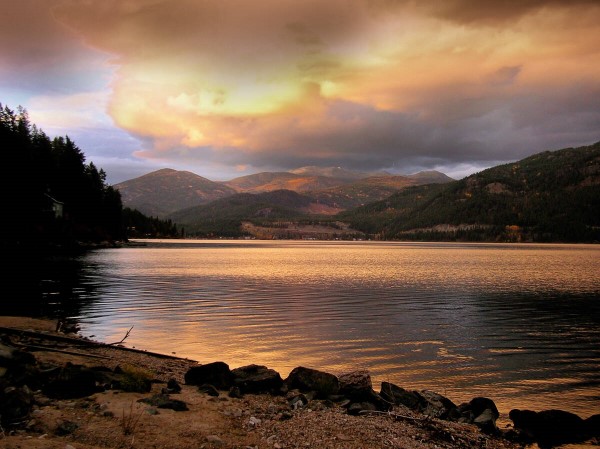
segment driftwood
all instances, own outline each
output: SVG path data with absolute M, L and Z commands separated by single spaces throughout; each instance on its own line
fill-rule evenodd
M 121 340 L 117 342 L 109 343 L 106 345 L 111 346 L 118 345 L 122 343 L 127 339 L 130 334 L 130 333 L 134 326 L 132 326 L 126 333 L 122 340 Z
M 27 348 L 28 350 L 53 352 L 62 353 L 70 355 L 81 356 L 86 357 L 104 359 L 109 360 L 112 358 L 105 356 L 74 351 L 66 350 L 44 346 L 30 345 L 23 344 L 19 344 L 20 348 L 21 347 Z
M 68 337 L 45 332 L 40 332 L 28 330 L 23 330 L 5 327 L 0 327 L 0 335 L 12 335 L 29 337 L 35 339 L 39 339 L 64 343 L 74 346 L 99 349 L 104 348 L 111 348 L 117 350 L 139 353 L 152 355 L 154 357 L 166 359 L 174 359 L 178 360 L 182 359 L 181 357 L 146 351 L 138 349 L 112 345 L 112 346 L 105 343 L 98 342 L 81 338 Z

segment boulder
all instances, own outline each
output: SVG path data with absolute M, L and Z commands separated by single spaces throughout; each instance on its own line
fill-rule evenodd
M 232 374 L 227 364 L 223 362 L 214 362 L 208 364 L 200 365 L 192 367 L 187 371 L 184 377 L 186 384 L 199 386 L 205 384 L 209 384 L 214 386 L 218 389 L 227 390 L 232 386 Z
M 369 396 L 373 390 L 372 383 L 369 372 L 366 370 L 359 370 L 343 374 L 339 376 L 339 393 L 351 399 L 357 398 L 365 395 Z
M 600 437 L 600 414 L 596 414 L 588 418 L 583 422 L 586 428 L 586 432 L 589 437 Z
M 27 385 L 32 388 L 37 389 L 41 388 L 40 373 L 35 357 L 31 354 L 20 350 L 10 345 L 8 338 L 6 342 L 0 342 L 0 377 L 11 383 L 12 385 L 19 386 Z
M 344 374 L 339 376 L 340 393 L 350 400 L 348 407 L 350 407 L 354 404 L 361 404 L 368 403 L 372 404 L 375 410 L 386 411 L 390 409 L 393 404 L 383 398 L 373 390 L 370 375 L 367 370 L 360 370 Z
M 487 408 L 481 413 L 473 419 L 473 424 L 477 425 L 482 431 L 489 434 L 495 434 L 498 430 L 496 424 L 497 417 L 492 409 Z
M 587 427 L 585 421 L 578 416 L 572 413 L 560 410 L 549 410 L 538 412 L 527 410 L 512 409 L 509 413 L 509 418 L 513 421 L 515 429 L 521 433 L 537 442 L 541 449 L 549 448 L 563 444 L 580 442 L 587 439 Z
M 200 386 L 199 386 L 198 390 L 205 393 L 210 396 L 215 397 L 219 397 L 219 391 L 212 385 L 208 384 L 204 384 Z
M 170 378 L 167 383 L 166 392 L 168 393 L 172 393 L 176 394 L 181 392 L 182 388 L 178 382 L 173 378 Z
M 279 373 L 264 366 L 255 364 L 237 368 L 231 371 L 233 384 L 239 388 L 242 394 L 249 393 L 279 393 L 283 385 L 283 381 Z
M 378 409 L 374 403 L 368 402 L 356 402 L 349 404 L 347 410 L 348 414 L 353 415 L 358 415 L 362 412 L 377 411 Z
M 402 405 L 412 410 L 418 410 L 420 401 L 420 396 L 415 392 L 408 391 L 403 388 L 388 382 L 382 382 L 381 386 L 380 395 L 384 399 L 396 405 Z
M 455 412 L 451 412 L 450 419 L 462 422 L 473 423 L 480 427 L 485 433 L 494 433 L 497 431 L 496 422 L 499 416 L 498 410 L 493 400 L 483 397 L 477 397 L 472 399 L 469 403 L 465 403 L 458 406 Z
M 323 399 L 332 395 L 336 395 L 339 391 L 340 387 L 338 379 L 335 375 L 313 369 L 302 367 L 296 367 L 291 372 L 284 382 L 289 389 L 297 389 L 303 392 L 315 391 L 316 397 Z
M 70 399 L 85 397 L 100 391 L 100 389 L 97 385 L 96 380 L 96 373 L 92 370 L 79 365 L 75 365 L 68 363 L 63 367 L 53 376 L 49 380 L 42 390 L 49 398 Z
M 15 424 L 27 418 L 31 411 L 34 401 L 33 393 L 31 391 L 27 386 L 19 387 L 9 386 L 4 388 L 0 392 L 0 414 L 1 424 L 5 426 Z
M 286 395 L 286 399 L 290 408 L 294 410 L 305 407 L 311 401 L 306 396 L 297 389 L 288 391 Z
M 486 410 L 491 410 L 494 419 L 498 419 L 499 415 L 499 412 L 493 400 L 488 398 L 482 397 L 475 397 L 468 403 L 469 409 L 473 414 L 476 417 L 483 413 Z
M 435 392 L 427 390 L 423 390 L 417 393 L 419 396 L 419 411 L 424 414 L 435 418 L 444 419 L 448 418 L 453 411 L 458 407 L 449 399 Z
M 243 396 L 239 387 L 235 386 L 232 386 L 229 391 L 228 394 L 229 397 L 239 399 L 243 397 Z

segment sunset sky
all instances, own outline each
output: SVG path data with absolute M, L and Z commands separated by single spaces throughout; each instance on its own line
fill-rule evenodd
M 92 162 L 105 169 L 111 184 L 166 167 L 187 170 L 217 181 L 262 171 L 285 170 L 307 165 L 332 166 L 406 174 L 433 168 L 457 178 L 502 162 L 514 161 L 540 151 L 594 143 L 600 139 L 600 1 L 497 0 L 493 2 L 456 0 L 16 0 L 0 2 L 0 102 L 13 108 L 20 104 L 30 112 L 31 120 L 51 136 L 69 134 Z

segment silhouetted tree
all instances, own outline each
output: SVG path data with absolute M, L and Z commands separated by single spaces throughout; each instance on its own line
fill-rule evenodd
M 31 124 L 26 110 L 19 106 L 16 112 L 0 103 L 0 146 L 3 160 L 0 171 L 0 185 L 3 195 L 3 218 L 0 222 L 0 242 L 9 245 L 22 245 L 26 242 L 37 244 L 68 244 L 75 241 L 86 241 L 115 240 L 125 238 L 122 216 L 122 204 L 119 192 L 106 184 L 106 174 L 92 163 L 86 165 L 84 154 L 68 136 L 49 139 L 45 133 Z

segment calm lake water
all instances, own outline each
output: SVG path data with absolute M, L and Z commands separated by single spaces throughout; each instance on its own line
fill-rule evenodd
M 218 241 L 154 241 L 146 247 L 96 250 L 80 258 L 76 280 L 69 287 L 83 335 L 108 342 L 119 341 L 133 325 L 127 346 L 191 358 L 200 362 L 225 361 L 232 368 L 252 363 L 264 364 L 286 376 L 296 366 L 310 366 L 336 374 L 362 368 L 370 370 L 376 389 L 384 379 L 408 389 L 432 389 L 459 403 L 480 395 L 494 399 L 503 415 L 513 408 L 545 409 L 556 408 L 572 411 L 584 417 L 600 412 L 600 246 L 585 245 L 540 245 L 350 242 Z

